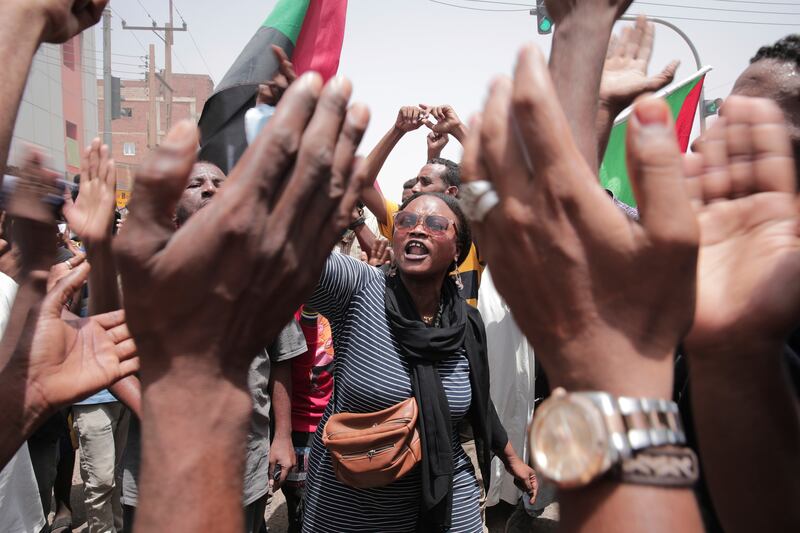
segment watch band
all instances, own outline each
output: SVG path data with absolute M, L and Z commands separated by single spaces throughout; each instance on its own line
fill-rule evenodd
M 627 440 L 631 450 L 636 451 L 648 448 L 669 445 L 680 445 L 685 444 L 686 440 L 677 404 L 675 402 L 662 399 L 620 397 L 616 399 L 627 430 Z
M 619 466 L 613 470 L 620 482 L 666 487 L 684 488 L 693 486 L 697 481 L 699 474 L 698 458 L 690 448 L 684 447 L 663 446 L 648 449 L 637 454 L 633 457 L 623 460 Z

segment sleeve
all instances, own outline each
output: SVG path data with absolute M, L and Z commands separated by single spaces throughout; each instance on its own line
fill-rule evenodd
M 386 214 L 386 220 L 382 221 L 379 221 L 379 229 L 382 236 L 391 240 L 394 228 L 394 216 L 399 210 L 399 205 L 391 200 L 384 198 Z
M 270 345 L 267 351 L 272 362 L 280 362 L 288 360 L 304 354 L 307 350 L 307 346 L 303 332 L 297 320 L 293 319 L 278 335 L 277 339 Z
M 329 256 L 315 291 L 307 302 L 308 306 L 316 310 L 332 323 L 340 320 L 346 313 L 352 297 L 371 281 L 377 277 L 384 275 L 379 270 L 351 257 L 334 252 Z
M 489 404 L 488 411 L 490 427 L 491 449 L 497 455 L 502 454 L 508 442 L 508 435 L 496 411 L 493 401 L 489 398 Z

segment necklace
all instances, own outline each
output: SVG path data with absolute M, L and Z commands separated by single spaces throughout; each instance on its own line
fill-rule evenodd
M 443 307 L 441 301 L 435 315 L 422 315 L 422 321 L 429 327 L 441 327 L 441 322 Z

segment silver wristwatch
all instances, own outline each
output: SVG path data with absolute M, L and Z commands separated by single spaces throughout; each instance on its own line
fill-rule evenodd
M 578 392 L 568 393 L 562 388 L 556 388 L 553 393 L 537 410 L 529 428 L 529 442 L 536 471 L 563 488 L 572 488 L 584 486 L 643 451 L 664 446 L 683 446 L 686 440 L 676 402 L 659 399 L 619 397 L 603 392 Z

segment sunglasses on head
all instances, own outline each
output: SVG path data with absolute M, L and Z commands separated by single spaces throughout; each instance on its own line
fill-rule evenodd
M 413 229 L 421 222 L 425 228 L 433 233 L 444 234 L 451 223 L 456 228 L 455 222 L 441 215 L 427 215 L 425 216 L 410 212 L 400 211 L 394 215 L 394 224 L 396 229 L 405 231 Z

